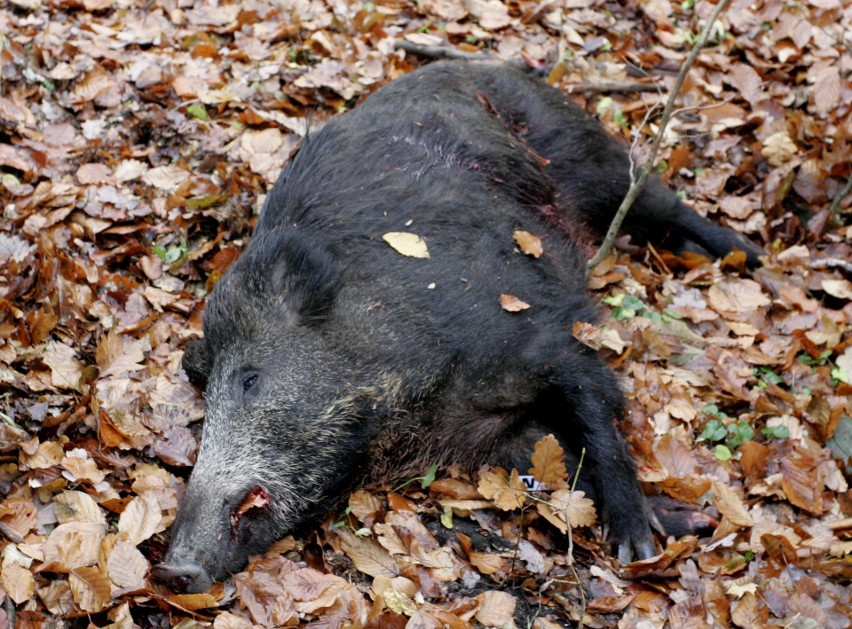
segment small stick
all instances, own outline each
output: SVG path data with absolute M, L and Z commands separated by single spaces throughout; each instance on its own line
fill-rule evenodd
M 657 153 L 674 108 L 675 101 L 682 87 L 688 72 L 706 43 L 713 25 L 727 4 L 729 0 L 720 0 L 708 18 L 695 44 L 681 67 L 674 85 L 665 105 L 657 131 L 652 141 L 650 154 L 643 165 L 639 169 L 639 175 L 636 179 L 631 158 L 631 185 L 614 218 L 600 248 L 587 265 L 587 276 L 593 267 L 600 263 L 609 252 L 625 218 L 629 210 L 641 192 L 645 184 L 656 159 Z
M 600 82 L 585 82 L 566 86 L 569 93 L 578 92 L 591 92 L 595 93 L 600 92 L 653 92 L 657 93 L 668 90 L 664 85 L 651 83 L 609 81 L 604 81 Z
M 484 53 L 476 53 L 459 50 L 455 47 L 436 45 L 438 46 L 419 45 L 404 39 L 399 39 L 395 41 L 395 48 L 403 50 L 408 53 L 435 59 L 487 59 L 491 57 Z

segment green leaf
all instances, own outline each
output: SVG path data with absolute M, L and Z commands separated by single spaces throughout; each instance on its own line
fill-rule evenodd
M 437 465 L 433 464 L 429 469 L 426 474 L 421 480 L 421 485 L 422 489 L 426 489 L 435 481 L 436 475 Z
M 729 447 L 736 448 L 744 442 L 753 439 L 754 435 L 754 430 L 750 424 L 741 421 L 728 426 L 727 430 L 729 434 L 726 442 Z
M 826 445 L 830 450 L 833 457 L 847 462 L 852 455 L 852 418 L 845 416 L 840 419 L 833 435 L 827 442 Z
M 732 459 L 732 453 L 730 449 L 724 445 L 719 444 L 715 448 L 714 454 L 717 459 L 721 461 L 726 461 Z
M 727 414 L 720 410 L 718 406 L 714 404 L 705 405 L 701 410 L 702 413 L 718 419 L 724 419 L 729 418 Z
M 206 109 L 203 104 L 199 103 L 193 103 L 187 106 L 187 113 L 200 120 L 207 121 L 209 117 Z
M 701 437 L 711 442 L 720 441 L 726 437 L 728 433 L 726 428 L 720 419 L 712 419 L 706 424 L 704 429 L 702 432 Z
M 789 430 L 786 426 L 782 426 L 769 426 L 765 427 L 761 430 L 761 434 L 765 435 L 768 439 L 784 439 L 789 437 Z
M 613 103 L 612 97 L 608 96 L 601 98 L 596 107 L 597 113 L 599 116 L 604 114 L 608 110 L 612 107 Z
M 768 367 L 753 367 L 753 374 L 764 382 L 770 384 L 778 385 L 783 383 L 783 379 Z

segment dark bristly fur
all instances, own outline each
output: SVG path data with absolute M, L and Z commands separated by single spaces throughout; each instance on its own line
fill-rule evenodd
M 622 560 L 652 555 L 654 546 L 633 468 L 614 424 L 622 413 L 622 398 L 614 376 L 593 353 L 571 337 L 572 323 L 595 318 L 584 285 L 584 257 L 557 223 L 583 220 L 596 230 L 605 229 L 628 187 L 628 159 L 619 144 L 565 97 L 519 69 L 490 62 L 451 62 L 432 64 L 382 88 L 355 110 L 335 119 L 305 141 L 272 190 L 248 249 L 212 292 L 204 319 L 204 339 L 188 346 L 184 364 L 191 379 L 206 387 L 207 411 L 201 449 L 160 575 L 183 589 L 197 591 L 243 567 L 249 554 L 261 551 L 278 536 L 315 518 L 354 483 L 431 463 L 460 463 L 470 467 L 517 456 L 531 437 L 553 431 L 573 453 L 586 448 L 585 481 Z M 630 214 L 625 228 L 639 238 L 670 231 L 677 242 L 697 245 L 718 256 L 740 246 L 754 263 L 759 250 L 739 236 L 694 214 L 657 181 L 651 180 Z M 428 244 L 429 259 L 405 257 L 382 241 L 383 233 L 414 232 Z M 546 253 L 538 260 L 515 250 L 513 231 L 525 230 L 541 236 Z M 500 309 L 500 294 L 516 295 L 532 307 L 513 314 Z M 255 507 L 243 504 L 246 495 L 270 497 Z

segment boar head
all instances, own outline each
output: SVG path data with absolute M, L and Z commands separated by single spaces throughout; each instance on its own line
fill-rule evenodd
M 263 552 L 272 542 L 290 530 L 322 514 L 328 508 L 327 497 L 339 494 L 357 469 L 357 460 L 369 441 L 369 425 L 353 394 L 353 370 L 347 359 L 333 349 L 322 329 L 335 299 L 336 283 L 332 261 L 313 243 L 275 232 L 255 236 L 249 249 L 215 287 L 204 315 L 204 339 L 190 342 L 184 356 L 184 367 L 191 379 L 205 388 L 206 411 L 199 454 L 172 532 L 171 546 L 155 574 L 177 589 L 192 592 L 206 591 L 211 584 L 243 568 L 250 554 Z

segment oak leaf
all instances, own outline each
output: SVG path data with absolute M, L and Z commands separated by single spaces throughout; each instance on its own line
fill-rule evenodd
M 596 512 L 593 501 L 585 497 L 584 492 L 564 489 L 553 492 L 548 503 L 537 503 L 537 508 L 540 514 L 563 533 L 567 533 L 569 527 L 572 528 L 584 526 L 592 526 L 596 520 Z
M 548 484 L 552 488 L 568 488 L 565 479 L 567 473 L 564 461 L 564 451 L 555 436 L 550 434 L 537 441 L 532 458 L 533 467 L 529 469 L 529 473 L 539 482 Z
M 480 480 L 477 488 L 480 494 L 494 503 L 500 510 L 514 510 L 522 507 L 526 498 L 526 488 L 517 471 L 513 469 L 511 475 L 501 468 L 495 468 L 484 472 L 480 476 Z

